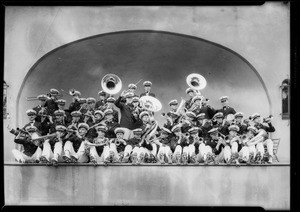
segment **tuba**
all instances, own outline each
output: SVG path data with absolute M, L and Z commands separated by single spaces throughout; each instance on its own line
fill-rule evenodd
M 151 96 L 143 96 L 139 99 L 141 107 L 146 110 L 149 111 L 153 112 L 157 112 L 157 111 L 161 110 L 162 106 L 161 102 L 156 98 Z
M 189 87 L 193 89 L 197 92 L 198 95 L 201 95 L 200 90 L 204 89 L 205 88 L 207 83 L 205 78 L 201 75 L 196 73 L 192 73 L 187 76 L 186 81 Z
M 117 75 L 113 74 L 107 74 L 102 78 L 101 83 L 102 89 L 107 93 L 111 95 L 117 94 L 121 89 L 122 87 L 122 82 L 120 78 Z

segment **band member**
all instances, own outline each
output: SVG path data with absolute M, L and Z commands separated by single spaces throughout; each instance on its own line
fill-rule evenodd
M 137 88 L 138 87 L 134 84 L 129 84 L 128 86 L 128 90 L 126 91 L 131 92 L 134 94 L 134 97 L 138 97 L 137 93 L 136 95 L 135 92 Z
M 124 153 L 125 147 L 127 144 L 126 140 L 124 138 L 124 134 L 125 132 L 122 127 L 121 129 L 120 127 L 115 129 L 116 138 L 114 138 L 110 139 L 109 144 L 109 148 L 103 152 L 104 156 L 104 163 L 113 162 L 111 163 L 121 162 L 124 156 Z
M 214 128 L 209 131 L 208 132 L 210 136 L 210 138 L 204 141 L 207 146 L 210 146 L 212 150 L 212 154 L 209 154 L 208 157 L 208 161 L 204 164 L 208 164 L 208 163 L 213 161 L 216 164 L 220 163 L 219 162 L 224 160 L 224 152 L 223 150 L 225 146 L 224 144 L 225 144 L 224 140 L 219 134 L 218 128 Z
M 94 113 L 95 121 L 92 126 L 88 126 L 90 127 L 88 132 L 87 135 L 89 137 L 90 137 L 94 138 L 98 136 L 97 129 L 96 127 L 98 126 L 102 126 L 101 125 L 106 127 L 106 124 L 104 118 L 104 113 L 100 110 L 96 110 Z M 107 127 L 105 131 L 106 133 L 107 129 Z M 94 125 L 95 127 L 93 127 Z
M 217 110 L 216 112 L 222 112 L 225 118 L 228 114 L 233 114 L 233 116 L 236 112 L 235 109 L 231 107 L 228 105 L 229 103 L 228 99 L 230 98 L 227 96 L 222 96 L 221 98 L 220 96 L 221 105 L 222 103 L 222 108 Z
M 172 163 L 172 159 L 171 140 L 171 136 L 172 132 L 168 129 L 164 127 L 161 127 L 160 130 L 160 136 L 154 140 L 154 144 L 155 142 L 159 147 L 158 153 L 157 154 L 157 158 L 160 163 L 163 164 L 167 161 L 170 165 Z
M 94 138 L 92 143 L 88 141 L 86 143 L 88 150 L 89 148 L 89 153 L 90 161 L 95 165 L 101 162 L 103 162 L 103 154 L 104 148 L 108 148 L 109 143 L 109 139 L 105 137 L 105 133 L 108 127 L 100 125 L 95 127 L 97 133 L 97 137 Z
M 96 102 L 95 107 L 96 110 L 100 109 L 100 107 L 105 105 L 106 101 L 107 95 L 105 91 L 102 90 L 98 92 L 99 98 L 100 99 Z
M 151 90 L 152 82 L 148 81 L 145 81 L 143 84 L 145 92 L 141 93 L 140 96 L 140 97 L 149 95 L 150 96 L 155 97 L 155 94 L 151 92 Z
M 114 119 L 113 115 L 113 111 L 112 109 L 108 109 L 104 111 L 104 122 L 103 122 L 107 128 L 107 130 L 105 134 L 105 137 L 110 138 L 108 139 L 115 138 L 116 138 L 115 129 L 119 127 L 120 127 L 120 125 L 119 123 L 114 121 L 113 119 Z
M 58 162 L 63 162 L 62 156 L 63 154 L 63 147 L 65 143 L 68 139 L 70 139 L 71 138 L 67 137 L 67 129 L 65 126 L 61 125 L 57 125 L 55 128 L 56 132 L 56 136 L 49 139 L 46 139 L 43 144 L 43 149 L 42 154 L 40 159 L 42 163 L 44 163 L 48 164 L 52 163 L 52 165 L 57 166 L 58 164 Z
M 41 94 L 43 95 L 38 95 L 37 98 L 39 100 L 39 104 L 36 106 L 32 108 L 32 109 L 36 111 L 36 113 L 39 114 L 39 110 L 40 112 L 41 110 L 46 112 L 45 104 L 47 99 L 48 101 L 49 97 L 47 95 Z M 37 115 L 36 120 L 36 121 L 41 122 L 41 117 L 38 115 Z
M 168 112 L 168 114 L 170 114 L 164 117 L 168 120 L 167 121 L 163 126 L 166 128 L 170 130 L 180 122 L 178 122 L 179 120 L 179 116 L 180 118 L 179 114 L 173 111 Z
M 263 156 L 263 152 L 264 146 L 267 146 L 267 153 L 266 155 L 268 159 L 268 163 L 272 163 L 273 153 L 273 142 L 269 137 L 268 133 L 271 132 L 275 132 L 275 129 L 271 122 L 271 118 L 268 118 L 264 121 L 268 124 L 266 125 L 261 123 L 260 115 L 258 113 L 254 113 L 251 117 L 252 122 L 253 120 L 254 126 L 258 131 L 258 139 L 254 139 L 254 138 L 249 141 L 249 143 L 256 143 L 257 145 L 258 152 L 259 152 L 261 156 Z
M 114 109 L 114 105 L 116 100 L 114 97 L 108 97 L 106 101 L 106 104 L 105 110 L 102 110 L 105 111 L 106 109 L 110 109 L 113 110 L 113 121 L 117 123 L 119 123 L 119 115 L 118 111 Z
M 136 128 L 138 129 L 134 129 L 133 132 L 134 137 L 128 140 L 127 139 L 127 144 L 124 151 L 124 156 L 122 160 L 123 163 L 127 163 L 131 158 L 131 162 L 135 164 L 137 163 L 137 159 L 139 158 L 141 150 L 140 145 L 141 141 L 142 129 L 140 128 Z
M 188 144 L 183 147 L 182 160 L 182 161 L 185 166 L 188 162 L 192 163 L 196 163 L 197 162 L 196 148 L 198 148 L 199 144 L 200 144 L 199 129 L 198 127 L 193 127 L 188 130 L 189 136 L 187 139 L 188 143 Z
M 57 102 L 57 97 L 59 93 L 60 92 L 56 89 L 52 88 L 51 90 L 50 88 L 50 99 L 46 100 L 45 105 L 44 105 L 46 109 L 48 115 L 49 115 L 53 116 L 54 112 L 54 111 L 58 110 L 58 106 L 56 100 Z
M 57 103 L 59 109 L 57 110 L 61 110 L 65 111 L 65 116 L 64 118 L 65 122 L 67 125 L 71 122 L 72 118 L 71 114 L 70 114 L 69 110 L 65 109 L 66 102 L 67 101 L 63 99 L 59 99 L 58 98 Z
M 77 130 L 80 124 L 84 122 L 80 119 L 82 119 L 82 113 L 79 111 L 74 111 L 72 112 L 71 113 L 72 119 L 70 123 L 67 126 L 68 129 L 72 129 Z
M 208 136 L 204 136 L 202 140 L 201 138 L 199 141 L 198 152 L 196 161 L 200 163 L 204 163 L 206 166 L 209 162 L 213 162 L 215 156 L 213 153 L 212 146 L 216 145 L 215 144 L 215 143 L 210 144 L 212 145 L 207 144 L 211 139 L 210 134 L 214 132 L 209 130 L 207 132 Z M 203 116 L 204 118 L 204 115 Z M 217 128 L 216 129 L 217 131 Z M 211 133 L 208 133 L 209 132 Z
M 139 100 L 139 97 L 135 96 L 134 98 L 133 96 L 133 102 L 132 100 L 133 108 L 132 114 L 134 121 L 134 126 L 133 128 L 135 129 L 140 128 L 143 124 L 142 120 L 139 117 L 140 113 L 145 110 L 142 109 L 144 108 L 141 108 Z
M 84 118 L 83 122 L 87 123 L 90 127 L 91 126 L 94 124 L 95 120 L 94 114 L 95 110 L 94 108 L 95 108 L 96 99 L 92 97 L 90 97 L 86 99 L 87 105 L 87 111 L 83 114 L 81 114 L 85 117 Z
M 254 143 L 250 144 L 249 145 L 249 140 L 251 140 L 256 134 L 257 136 L 257 129 L 255 127 L 251 126 L 250 125 L 247 129 L 246 137 L 245 135 L 243 140 L 242 138 L 242 140 L 243 142 L 246 147 L 248 147 L 249 153 L 249 160 L 247 162 L 248 164 L 252 164 L 255 163 L 255 158 L 258 161 L 260 161 L 264 152 L 260 152 L 258 157 L 256 157 L 257 152 L 257 148 L 255 144 Z
M 224 149 L 224 156 L 225 162 L 227 162 L 229 164 L 234 163 L 238 165 L 239 163 L 239 159 L 242 159 L 246 157 L 248 162 L 249 154 L 248 148 L 244 148 L 243 151 L 242 149 L 243 145 L 241 139 L 237 134 L 240 129 L 239 128 L 237 125 L 233 124 L 228 127 L 229 132 L 228 139 L 224 142 L 227 143 L 227 144 Z M 228 150 L 229 146 L 231 148 Z M 239 156 L 239 151 L 240 153 L 240 155 Z M 240 152 L 241 150 L 242 150 L 242 152 Z
M 247 133 L 247 127 L 248 127 L 246 123 L 242 122 L 243 117 L 243 113 L 241 112 L 237 112 L 234 116 L 235 120 L 234 118 L 235 126 L 236 124 L 239 128 L 238 134 L 241 135 L 242 135 Z
M 197 125 L 197 123 L 196 114 L 190 111 L 187 111 L 185 117 L 181 122 L 182 122 L 182 131 L 183 133 L 187 133 L 190 128 L 198 126 Z
M 88 129 L 89 131 L 89 126 L 85 123 L 80 123 L 78 126 L 78 131 L 76 132 L 76 136 L 74 136 L 67 141 L 66 141 L 63 149 L 64 153 L 63 158 L 66 163 L 73 162 L 85 163 L 89 161 L 88 155 L 86 151 L 86 144 L 85 146 L 86 141 L 92 142 L 91 138 L 90 138 L 86 136 Z
M 73 95 L 72 101 L 69 106 L 69 111 L 70 113 L 74 111 L 78 111 L 79 110 L 81 106 L 79 102 L 79 101 L 81 94 L 79 91 L 75 91 Z
M 40 135 L 42 130 L 41 127 L 41 123 L 36 121 L 37 114 L 35 110 L 31 109 L 30 109 L 26 111 L 27 117 L 28 115 L 29 123 L 25 124 L 25 126 L 21 129 L 25 129 L 28 126 L 35 126 L 37 129 L 37 131 Z
M 78 103 L 79 101 L 80 107 L 81 108 L 77 111 L 79 111 L 83 114 L 84 114 L 88 111 L 87 106 L 87 99 L 85 98 L 79 98 Z M 84 120 L 84 116 L 82 114 L 81 119 L 82 122 Z
M 188 141 L 186 136 L 181 132 L 181 125 L 178 124 L 174 126 L 171 131 L 172 131 L 174 135 L 172 138 L 172 146 L 171 144 L 172 149 L 171 149 L 173 153 L 172 162 L 177 163 L 175 164 L 180 164 L 181 162 L 182 152 L 182 148 L 183 148 L 188 145 Z M 175 146 L 175 150 L 174 148 Z
M 41 109 L 38 113 L 41 118 L 41 134 L 42 136 L 46 135 L 51 132 L 51 128 L 54 123 L 53 124 L 53 120 L 52 116 L 46 114 L 46 111 L 42 110 Z
M 121 115 L 120 124 L 121 127 L 126 128 L 126 131 L 129 131 L 125 134 L 131 135 L 131 131 L 134 127 L 134 120 L 132 115 L 133 107 L 132 103 L 133 97 L 134 94 L 130 92 L 125 94 L 125 92 L 123 91 L 120 96 L 115 102 L 115 104 L 120 110 Z M 126 102 L 124 104 L 121 100 L 125 98 L 126 100 Z
M 15 160 L 21 163 L 25 163 L 34 162 L 39 163 L 39 159 L 42 151 L 38 144 L 32 142 L 31 136 L 35 133 L 37 133 L 37 128 L 34 126 L 29 125 L 24 129 L 29 133 L 19 132 L 17 136 L 15 137 L 14 142 L 18 144 L 22 144 L 24 148 L 24 151 L 20 151 L 16 149 L 13 149 L 12 152 L 15 158 Z
M 187 88 L 186 90 L 186 94 L 190 97 L 189 98 L 185 103 L 185 109 L 188 110 L 189 110 L 192 104 L 191 105 L 192 100 L 195 95 L 195 91 L 191 88 Z
M 213 128 L 212 127 L 211 122 L 210 122 L 206 119 L 205 118 L 205 113 L 201 113 L 196 116 L 197 123 L 196 125 L 199 129 L 199 136 L 205 138 L 205 137 L 209 137 L 208 132 L 208 131 Z
M 218 128 L 218 131 L 224 135 L 228 135 L 229 133 L 228 128 L 230 124 L 230 123 L 227 122 L 225 118 L 224 120 L 224 116 L 222 112 L 219 112 L 214 115 L 212 121 L 213 119 L 213 128 Z
M 213 107 L 208 104 L 209 100 L 207 98 L 203 98 L 202 101 L 202 107 L 200 109 L 198 114 L 203 113 L 205 114 L 205 119 L 212 119 L 212 118 L 216 113 L 217 112 Z
M 203 96 L 197 95 L 193 97 L 191 103 L 191 107 L 187 110 L 193 112 L 196 114 L 194 115 L 198 115 L 200 112 L 202 106 L 202 102 Z
M 169 102 L 170 110 L 171 111 L 176 112 L 178 107 L 178 101 L 175 99 L 174 99 Z M 168 112 L 167 115 L 170 116 L 170 113 L 169 115 L 170 112 Z
M 52 133 L 56 132 L 56 126 L 60 125 L 67 126 L 67 125 L 64 119 L 65 119 L 65 111 L 63 110 L 56 110 L 54 113 L 54 117 L 55 117 L 53 121 L 53 124 L 50 129 L 50 133 Z

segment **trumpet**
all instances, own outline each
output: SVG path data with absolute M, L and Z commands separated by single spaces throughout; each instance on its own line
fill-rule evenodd
M 57 134 L 55 133 L 53 133 L 48 135 L 37 137 L 39 138 L 34 138 L 30 140 L 34 142 L 35 141 L 41 140 L 45 140 L 49 138 L 55 137 Z
M 268 117 L 263 118 L 263 122 L 265 123 L 269 123 L 273 118 L 273 115 L 269 115 Z

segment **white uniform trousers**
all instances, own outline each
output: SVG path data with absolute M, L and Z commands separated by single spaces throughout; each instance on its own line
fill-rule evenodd
M 239 157 L 243 160 L 241 161 L 247 162 L 249 160 L 250 150 L 249 152 L 249 147 L 245 146 L 243 146 L 241 150 L 239 152 Z
M 189 157 L 190 157 L 194 155 L 195 155 L 195 146 L 193 144 L 189 144 L 189 146 L 185 146 L 183 149 L 183 154 L 185 154 Z
M 201 163 L 202 162 L 203 162 L 207 159 L 207 155 L 210 154 L 212 155 L 212 148 L 210 146 L 206 145 L 203 143 L 201 143 L 198 148 L 199 150 L 199 152 L 197 156 L 197 161 Z
M 52 158 L 56 159 L 59 162 L 63 162 L 62 156 L 63 154 L 62 142 L 56 142 L 54 146 L 54 150 L 52 152 L 51 146 L 49 142 L 49 139 L 48 139 L 44 141 L 43 146 L 42 156 L 45 157 L 49 162 Z
M 168 155 L 172 154 L 171 148 L 169 146 L 165 145 L 166 146 L 161 145 L 158 152 L 158 156 L 162 154 L 164 155 Z
M 249 154 L 253 154 L 253 158 L 255 158 L 257 152 L 256 147 L 256 145 L 250 145 L 249 147 L 248 145 L 249 153 Z
M 115 158 L 118 160 L 119 160 L 120 157 L 118 151 L 117 153 L 117 149 L 115 143 L 110 143 L 109 146 L 105 146 L 103 151 L 103 155 L 104 159 L 105 160 L 110 157 L 111 152 Z
M 104 150 L 106 146 L 104 146 L 102 154 L 100 156 L 98 153 L 95 146 L 91 146 L 89 150 L 90 150 L 90 156 L 94 157 L 96 159 L 97 163 L 100 163 L 104 161 Z
M 183 152 L 182 147 L 183 146 L 177 145 L 172 156 L 172 162 L 176 163 L 174 162 L 176 162 L 176 157 L 179 157 L 180 158 L 182 154 L 182 150 Z
M 64 153 L 65 155 L 69 155 L 75 157 L 79 163 L 84 163 L 88 162 L 89 159 L 87 154 L 85 152 L 85 147 L 84 142 L 81 142 L 81 144 L 77 152 L 76 153 L 73 147 L 73 143 L 69 141 L 67 141 L 64 146 Z
M 24 163 L 28 161 L 28 162 L 30 161 L 34 162 L 39 161 L 39 159 L 41 155 L 42 151 L 40 147 L 38 147 L 35 152 L 32 156 L 28 156 L 22 152 L 16 149 L 14 149 L 13 148 L 12 153 L 17 161 Z

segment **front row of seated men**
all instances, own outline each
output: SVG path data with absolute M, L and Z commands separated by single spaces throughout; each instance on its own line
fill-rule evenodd
M 186 133 L 182 132 L 182 123 L 178 123 L 170 129 L 166 127 L 158 127 L 156 131 L 149 137 L 145 136 L 145 129 L 139 128 L 133 130 L 133 136 L 126 140 L 124 137 L 125 132 L 123 128 L 114 125 L 114 128 L 110 128 L 106 119 L 99 121 L 97 125 L 90 126 L 86 123 L 81 123 L 73 122 L 68 126 L 59 121 L 51 125 L 52 133 L 41 137 L 40 124 L 34 121 L 34 113 L 31 109 L 28 113 L 30 122 L 21 129 L 15 130 L 10 128 L 10 132 L 16 135 L 14 142 L 23 145 L 23 151 L 15 149 L 12 152 L 16 160 L 22 163 L 29 162 L 38 162 L 56 166 L 61 162 L 70 163 L 86 163 L 90 162 L 94 164 L 105 163 L 131 163 L 135 165 L 142 163 L 150 163 L 173 164 L 197 164 L 201 163 L 208 164 L 216 164 L 220 163 L 231 164 L 247 163 L 245 164 L 261 163 L 265 157 L 268 163 L 272 163 L 273 151 L 273 144 L 272 140 L 268 138 L 267 131 L 258 124 L 246 128 L 243 135 L 239 134 L 240 128 L 236 123 L 232 123 L 228 128 L 228 135 L 222 134 L 217 127 L 211 128 L 207 133 L 208 136 L 200 137 L 201 128 L 196 126 L 190 127 Z M 260 115 L 256 113 L 252 116 L 252 120 L 260 120 Z M 111 112 L 105 112 L 100 115 L 110 117 Z M 146 112 L 143 112 L 143 116 L 152 116 Z M 113 132 L 108 133 L 109 128 Z

